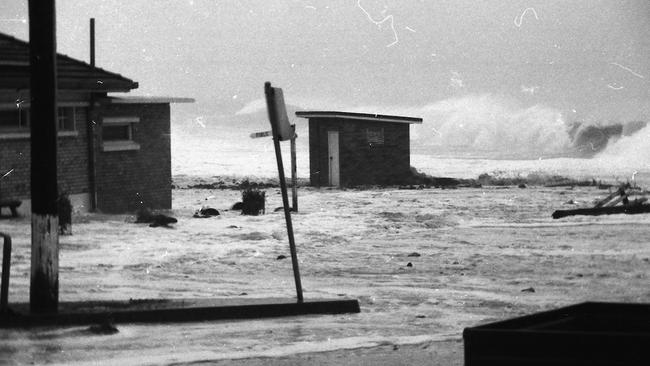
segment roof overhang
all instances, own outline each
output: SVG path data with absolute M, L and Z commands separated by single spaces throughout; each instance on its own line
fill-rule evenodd
M 109 96 L 108 99 L 110 99 L 111 104 L 157 104 L 180 103 L 195 103 L 195 99 L 191 98 L 175 97 L 168 97 L 146 96 L 130 96 L 126 97 L 122 96 L 117 97 L 115 96 Z
M 333 111 L 298 111 L 294 114 L 298 117 L 310 119 L 311 118 L 331 118 L 357 120 L 365 120 L 379 122 L 392 122 L 396 123 L 419 124 L 423 122 L 423 118 L 400 116 L 376 114 L 360 113 Z
M 57 85 L 58 90 L 102 93 L 111 92 L 127 92 L 138 87 L 138 83 L 119 74 L 105 70 L 80 60 L 74 59 L 64 54 L 56 53 Z M 0 32 L 0 89 L 29 89 L 31 72 L 30 65 L 30 46 L 28 41 L 21 40 Z

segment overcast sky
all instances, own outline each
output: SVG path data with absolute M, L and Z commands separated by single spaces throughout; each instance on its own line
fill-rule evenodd
M 422 106 L 442 100 L 470 95 L 494 95 L 524 107 L 542 105 L 559 110 L 569 118 L 612 120 L 650 119 L 650 36 L 650 1 L 593 0 L 485 1 L 466 0 L 428 1 L 327 0 L 241 1 L 190 0 L 166 1 L 115 0 L 58 0 L 57 4 L 58 52 L 88 61 L 88 18 L 97 18 L 97 65 L 140 82 L 140 94 L 191 97 L 197 99 L 196 108 L 215 108 L 230 113 L 263 96 L 263 83 L 268 80 L 285 90 L 285 96 L 326 106 Z M 22 39 L 28 39 L 27 0 L 1 1 L 0 8 L 0 31 Z

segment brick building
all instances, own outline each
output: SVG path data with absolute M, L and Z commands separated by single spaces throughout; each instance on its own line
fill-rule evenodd
M 411 174 L 410 169 L 410 137 L 409 130 L 410 124 L 423 122 L 420 118 L 331 111 L 298 111 L 295 116 L 309 119 L 309 138 L 310 182 L 312 186 L 338 186 L 385 185 L 406 183 Z
M 58 159 L 58 183 L 60 191 L 68 193 L 76 209 L 85 210 L 97 209 L 103 212 L 117 213 L 133 211 L 141 207 L 168 209 L 171 205 L 170 102 L 191 102 L 191 99 L 114 96 L 107 93 L 125 93 L 137 88 L 139 84 L 120 75 L 90 65 L 58 53 L 57 57 Z M 39 123 L 30 119 L 29 71 L 29 43 L 0 33 L 0 177 L 0 199 L 30 199 L 30 125 Z M 20 209 L 24 213 L 30 210 L 29 204 L 23 204 Z

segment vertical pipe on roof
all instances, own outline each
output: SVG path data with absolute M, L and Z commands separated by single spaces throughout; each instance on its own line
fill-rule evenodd
M 95 20 L 94 18 L 90 18 L 90 64 L 94 69 L 95 65 Z
M 90 207 L 91 211 L 95 211 L 97 207 L 96 190 L 96 164 L 95 141 L 95 131 L 94 127 L 95 123 L 95 93 L 91 92 L 90 99 L 90 103 L 86 119 L 87 140 L 88 154 L 88 173 L 89 193 Z M 90 22 L 90 64 L 93 69 L 93 75 L 94 77 L 95 63 L 95 19 L 91 17 Z

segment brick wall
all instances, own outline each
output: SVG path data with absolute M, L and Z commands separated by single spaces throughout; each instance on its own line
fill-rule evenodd
M 170 138 L 170 104 L 160 103 L 158 104 L 109 104 L 101 107 L 99 113 L 104 117 L 126 117 L 137 116 L 140 120 L 132 125 L 133 141 L 141 146 L 139 150 L 110 151 L 103 151 L 101 137 L 99 139 L 96 168 L 97 196 L 97 205 L 99 210 L 109 213 L 124 212 L 133 212 L 142 207 L 157 209 L 171 209 L 171 161 Z M 101 134 L 101 128 L 97 131 Z
M 76 107 L 76 134 L 65 133 L 66 135 L 60 133 L 57 140 L 57 170 L 59 191 L 65 191 L 71 194 L 88 193 L 88 170 L 86 125 L 87 107 Z M 30 195 L 30 178 L 31 156 L 30 140 L 29 136 L 8 138 L 0 135 L 0 172 L 4 173 L 10 169 L 14 169 L 12 173 L 0 180 L 0 197 L 10 198 L 28 199 Z
M 327 131 L 339 131 L 340 186 L 375 185 L 387 185 L 404 183 L 409 175 L 410 169 L 409 124 L 401 123 L 376 122 L 361 120 L 347 120 L 331 118 L 321 119 L 310 119 L 310 169 L 311 185 L 322 186 L 328 185 L 329 164 Z M 368 144 L 367 128 L 374 129 L 383 128 L 384 144 Z
M 87 108 L 75 107 L 76 130 L 77 136 L 62 136 L 58 138 L 57 152 L 58 158 L 58 162 L 57 169 L 59 190 L 71 194 L 88 193 L 88 143 L 86 126 L 87 120 Z

